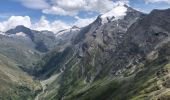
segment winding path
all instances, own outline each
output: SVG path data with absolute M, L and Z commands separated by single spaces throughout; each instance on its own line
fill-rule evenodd
M 47 87 L 47 85 L 48 85 L 55 81 L 58 76 L 63 73 L 67 64 L 73 59 L 76 54 L 76 53 L 75 51 L 71 58 L 67 60 L 68 61 L 64 64 L 63 68 L 60 69 L 60 73 L 52 76 L 49 78 L 45 80 L 40 81 L 40 83 L 42 87 L 43 90 L 35 97 L 35 100 L 40 100 L 39 97 L 43 94 L 44 94 Z
M 56 80 L 56 79 L 61 73 L 54 75 L 49 78 L 45 80 L 40 81 L 40 83 L 42 87 L 43 90 L 35 97 L 35 100 L 40 100 L 39 97 L 43 94 L 44 94 L 47 87 L 46 88 L 47 85 L 52 83 L 52 82 Z

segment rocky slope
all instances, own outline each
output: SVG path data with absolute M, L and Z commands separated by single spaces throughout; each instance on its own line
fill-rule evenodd
M 0 79 L 2 80 L 0 83 L 1 88 L 0 89 L 0 99 L 14 99 L 21 100 L 25 98 L 29 100 L 35 99 L 36 100 L 169 100 L 170 98 L 170 42 L 170 9 L 162 10 L 154 10 L 149 14 L 144 14 L 125 5 L 118 5 L 124 10 L 120 15 L 116 15 L 115 8 L 107 13 L 99 16 L 94 22 L 87 26 L 80 29 L 81 28 L 74 27 L 70 29 L 61 31 L 56 34 L 46 31 L 40 32 L 28 29 L 22 26 L 19 26 L 0 35 L 2 40 L 0 52 Z M 31 62 L 30 67 L 26 63 L 22 63 L 18 60 L 24 61 L 23 58 L 24 58 Z M 25 53 L 26 50 L 31 50 L 34 54 Z M 25 68 L 24 64 L 27 66 L 27 74 L 24 68 Z M 4 46 L 4 42 L 9 45 Z M 32 66 L 33 70 L 28 69 Z M 10 90 L 3 93 L 4 90 Z M 18 59 L 15 58 L 17 53 Z M 13 55 L 9 53 L 15 52 Z M 27 75 L 31 73 L 33 76 Z M 9 52 L 5 52 L 6 49 Z
M 60 74 L 56 80 L 51 83 L 47 85 L 45 92 L 41 95 L 41 99 L 60 100 L 127 100 L 131 99 L 136 100 L 167 100 L 170 98 L 169 81 L 169 35 L 170 19 L 168 15 L 170 13 L 170 9 L 164 10 L 155 10 L 147 15 L 128 7 L 127 10 L 126 15 L 120 19 L 112 20 L 113 18 L 107 18 L 107 22 L 105 23 L 102 22 L 102 17 L 100 16 L 91 24 L 88 26 L 83 28 L 72 42 L 72 44 L 67 47 L 62 51 L 58 52 L 57 50 L 51 53 L 52 56 L 47 56 L 48 60 L 46 59 L 41 69 L 46 68 L 43 73 L 48 73 L 46 77 L 47 78 L 56 74 Z M 49 71 L 52 67 L 54 71 Z M 44 65 L 47 67 L 43 67 Z
M 53 49 L 60 46 L 62 47 L 68 41 L 70 41 L 71 37 L 74 36 L 79 29 L 77 28 L 68 29 L 68 30 L 63 32 L 63 34 L 59 34 L 57 35 L 51 32 L 47 31 L 38 31 L 32 30 L 23 26 L 17 26 L 16 28 L 9 30 L 6 32 L 1 32 L 0 35 L 0 64 L 0 99 L 3 100 L 21 100 L 25 99 L 29 100 L 33 100 L 39 92 L 41 92 L 44 88 L 45 87 L 40 84 L 44 82 L 39 82 L 39 80 L 35 80 L 35 76 L 32 76 L 33 72 L 37 67 L 35 66 L 37 62 L 39 62 L 43 56 Z M 70 35 L 66 39 L 60 37 L 64 37 L 65 33 Z M 73 32 L 73 34 L 69 33 Z
M 21 69 L 19 67 L 18 63 L 11 59 L 1 54 L 0 55 L 0 99 L 3 100 L 22 100 L 26 98 L 29 99 L 34 99 L 34 98 L 37 94 L 42 88 L 38 81 L 35 81 L 32 76 L 25 72 Z

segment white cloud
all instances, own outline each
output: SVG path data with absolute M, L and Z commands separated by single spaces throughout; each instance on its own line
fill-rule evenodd
M 61 30 L 71 28 L 71 26 L 59 20 L 57 20 L 52 23 L 51 24 L 51 30 L 55 32 L 57 32 Z
M 66 15 L 73 16 L 77 15 L 80 10 L 85 9 L 83 8 L 87 5 L 86 4 L 85 0 L 52 0 L 52 4 L 50 8 L 46 9 L 43 10 L 43 13 L 49 14 L 62 15 Z
M 3 32 L 4 30 L 4 26 L 1 22 L 0 24 L 0 32 Z
M 53 0 L 55 4 L 56 3 L 59 7 L 64 8 L 64 9 L 69 11 L 70 10 L 75 10 L 82 9 L 84 5 L 85 7 L 86 5 L 86 1 L 84 0 Z
M 50 24 L 48 20 L 46 20 L 46 19 L 43 15 L 40 20 L 38 21 L 40 22 L 38 22 L 33 25 L 33 29 L 41 31 L 42 30 L 50 30 L 51 32 Z
M 170 4 L 170 0 L 145 0 L 146 3 L 157 3 L 162 2 Z
M 78 16 L 74 17 L 78 20 L 77 21 L 73 23 L 73 26 L 83 27 L 88 25 L 94 21 L 97 17 L 87 18 L 79 18 Z
M 77 11 L 67 11 L 62 8 L 56 6 L 52 6 L 52 7 L 48 9 L 44 9 L 42 12 L 46 14 L 60 15 L 62 15 L 67 16 L 65 15 L 73 16 L 78 14 Z
M 50 31 L 57 32 L 61 30 L 70 28 L 70 25 L 67 24 L 59 20 L 57 20 L 51 23 L 43 16 L 42 16 L 39 22 L 34 24 L 32 28 L 36 30 L 43 31 L 41 30 L 46 30 Z
M 10 29 L 14 28 L 19 25 L 24 25 L 26 27 L 36 30 L 43 31 L 41 30 L 46 30 L 50 31 L 57 32 L 61 30 L 70 28 L 70 25 L 67 24 L 59 20 L 56 20 L 51 23 L 43 16 L 41 18 L 37 23 L 32 24 L 31 20 L 29 16 L 11 16 L 8 20 L 1 22 L 0 23 L 0 31 L 3 31 L 4 32 Z
M 77 19 L 74 23 L 70 24 L 68 24 L 62 21 L 58 20 L 56 20 L 50 23 L 44 16 L 42 16 L 39 22 L 38 22 L 33 25 L 32 24 L 33 29 L 41 31 L 43 30 L 47 30 L 55 32 L 59 32 L 58 31 L 71 28 L 73 26 L 83 27 L 88 25 L 93 22 L 96 18 L 97 17 L 87 18 L 79 18 L 78 16 L 74 17 Z
M 18 0 L 19 3 L 20 1 L 22 5 L 28 8 L 35 9 L 45 9 L 49 7 L 50 5 L 45 1 L 47 0 Z
M 3 31 L 4 32 L 10 29 L 14 28 L 19 25 L 24 25 L 24 26 L 29 28 L 32 29 L 40 31 L 45 30 L 56 32 L 66 29 L 68 29 L 72 27 L 73 26 L 83 27 L 88 25 L 93 22 L 96 18 L 97 17 L 87 18 L 82 18 L 76 17 L 77 21 L 73 22 L 75 23 L 69 24 L 68 24 L 60 20 L 55 20 L 52 22 L 48 21 L 45 16 L 42 16 L 38 22 L 34 23 L 32 23 L 30 17 L 28 16 L 11 16 L 10 18 L 5 21 L 0 22 L 0 31 Z
M 90 11 L 96 11 L 94 12 L 104 13 L 110 10 L 114 7 L 114 2 L 111 0 L 87 0 L 87 6 L 84 8 Z
M 114 7 L 115 7 L 115 2 L 114 2 L 111 0 L 52 0 L 52 3 L 50 8 L 44 9 L 43 8 L 43 13 L 49 14 L 62 15 L 66 15 L 73 16 L 77 15 L 80 11 L 89 11 L 101 13 L 104 13 L 110 10 Z M 128 4 L 128 0 L 119 0 L 119 2 L 121 2 L 125 4 Z
M 31 27 L 31 21 L 29 16 L 12 16 L 6 21 L 0 22 L 0 31 L 6 31 L 19 25 L 23 25 L 29 28 Z
M 70 16 L 74 16 L 78 15 L 80 11 L 87 11 L 101 13 L 99 14 L 104 13 L 110 10 L 114 7 L 115 7 L 115 2 L 122 2 L 127 5 L 129 0 L 16 0 L 20 2 L 21 2 L 22 5 L 28 8 L 34 9 L 38 9 L 42 10 L 43 13 L 48 14 L 59 15 Z

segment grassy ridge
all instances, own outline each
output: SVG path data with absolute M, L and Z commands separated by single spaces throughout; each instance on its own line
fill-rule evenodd
M 26 98 L 26 100 L 33 100 L 35 96 L 41 88 L 38 82 L 34 81 L 32 77 L 31 77 L 26 73 L 21 70 L 18 66 L 18 64 L 14 61 L 6 57 L 7 56 L 0 55 L 0 87 L 0 99 L 3 100 L 22 100 Z

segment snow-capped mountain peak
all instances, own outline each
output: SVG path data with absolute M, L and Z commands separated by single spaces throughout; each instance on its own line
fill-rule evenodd
M 80 30 L 81 29 L 77 26 L 75 26 L 71 27 L 71 28 L 59 31 L 56 35 L 56 37 L 61 36 L 67 33 L 70 33 L 75 32 Z
M 16 36 L 18 36 L 25 37 L 26 35 L 26 34 L 22 32 L 18 32 L 17 34 L 16 32 Z
M 0 35 L 5 35 L 5 32 L 0 31 Z
M 115 20 L 123 18 L 126 14 L 128 8 L 123 4 L 118 4 L 118 5 L 113 8 L 113 9 L 106 13 L 102 15 L 101 16 L 102 22 L 103 24 L 108 22 L 108 20 Z

